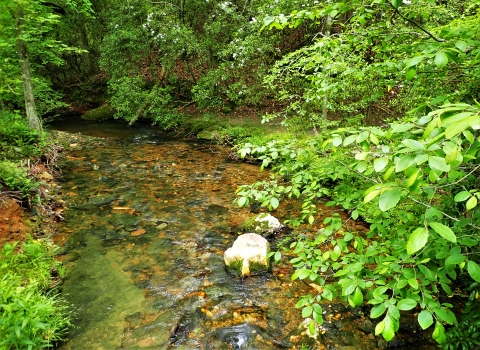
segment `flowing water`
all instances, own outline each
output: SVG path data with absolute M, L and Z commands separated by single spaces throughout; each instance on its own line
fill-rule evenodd
M 269 273 L 242 280 L 226 273 L 222 255 L 240 233 L 239 224 L 254 214 L 233 204 L 236 188 L 242 184 L 254 182 L 266 177 L 257 167 L 228 160 L 228 149 L 202 144 L 195 140 L 173 139 L 152 128 L 143 126 L 128 128 L 117 122 L 94 124 L 76 122 L 55 124 L 55 129 L 82 133 L 96 137 L 85 143 L 82 137 L 71 145 L 64 168 L 63 194 L 68 204 L 64 222 L 59 226 L 60 235 L 65 238 L 63 249 L 69 272 L 63 287 L 64 294 L 75 307 L 76 317 L 68 341 L 60 345 L 61 349 L 269 349 L 285 348 L 298 349 L 308 342 L 311 349 L 376 349 L 379 343 L 372 333 L 373 327 L 362 315 L 362 309 L 351 310 L 339 303 L 324 307 L 326 322 L 320 330 L 316 341 L 302 334 L 298 327 L 302 320 L 299 310 L 294 307 L 300 295 L 316 292 L 304 282 L 290 282 L 291 270 L 287 265 L 275 265 Z

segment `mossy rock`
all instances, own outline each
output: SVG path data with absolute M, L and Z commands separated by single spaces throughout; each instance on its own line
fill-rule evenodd
M 221 134 L 220 131 L 215 128 L 207 128 L 198 133 L 197 136 L 198 139 L 211 140 L 209 141 L 217 140 L 221 138 Z
M 102 106 L 88 111 L 81 116 L 82 119 L 87 120 L 100 121 L 104 120 L 113 119 L 115 111 L 109 106 Z
M 268 233 L 273 233 L 281 229 L 283 226 L 277 219 L 268 213 L 261 213 L 257 215 L 248 219 L 241 224 L 240 228 L 245 232 L 254 232 L 259 234 Z

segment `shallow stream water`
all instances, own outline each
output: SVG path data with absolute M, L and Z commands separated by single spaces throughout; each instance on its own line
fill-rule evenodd
M 266 177 L 256 166 L 228 161 L 228 149 L 200 143 L 196 140 L 174 139 L 150 127 L 140 126 L 129 128 L 118 122 L 95 124 L 76 121 L 54 124 L 53 128 L 70 132 L 79 132 L 96 137 L 87 143 L 80 141 L 71 145 L 64 168 L 63 194 L 68 204 L 64 222 L 59 226 L 60 236 L 65 237 L 63 252 L 69 271 L 63 287 L 64 295 L 76 307 L 75 327 L 71 330 L 68 341 L 60 345 L 60 349 L 278 349 L 282 348 L 301 349 L 303 343 L 312 349 L 376 349 L 381 343 L 372 334 L 373 326 L 364 318 L 362 309 L 350 310 L 340 304 L 325 306 L 325 323 L 319 331 L 317 340 L 308 339 L 298 328 L 302 320 L 299 310 L 294 307 L 300 295 L 315 292 L 306 283 L 289 281 L 293 271 L 286 265 L 274 265 L 269 273 L 242 280 L 226 273 L 222 255 L 240 233 L 239 224 L 254 214 L 233 204 L 238 185 L 254 182 Z

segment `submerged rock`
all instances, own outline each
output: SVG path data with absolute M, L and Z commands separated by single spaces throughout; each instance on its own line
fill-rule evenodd
M 271 234 L 276 232 L 280 230 L 284 227 L 277 218 L 268 213 L 261 213 L 249 219 L 248 219 L 243 223 L 241 225 L 241 230 L 249 232 L 254 232 L 259 234 L 263 234 L 267 233 Z
M 270 250 L 269 242 L 263 237 L 254 233 L 246 233 L 238 237 L 233 244 L 233 246 L 225 251 L 224 256 L 224 260 L 227 267 L 231 272 L 241 276 L 248 276 L 252 274 L 260 273 L 269 269 L 269 260 L 267 256 Z

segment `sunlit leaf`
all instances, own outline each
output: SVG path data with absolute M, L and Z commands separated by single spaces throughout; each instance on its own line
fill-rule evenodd
M 454 232 L 448 227 L 440 223 L 436 222 L 429 222 L 429 226 L 433 228 L 439 235 L 451 242 L 455 243 L 456 241 L 456 236 Z
M 444 51 L 438 51 L 435 56 L 434 61 L 434 63 L 438 66 L 436 67 L 443 68 L 448 62 L 448 57 Z
M 392 208 L 396 206 L 400 200 L 402 195 L 402 191 L 400 189 L 396 188 L 384 192 L 379 198 L 379 208 L 383 211 L 387 211 Z
M 374 168 L 376 172 L 380 172 L 385 168 L 389 161 L 389 158 L 387 157 L 382 157 L 374 160 Z
M 466 210 L 470 210 L 476 207 L 478 202 L 476 196 L 472 196 L 466 203 Z
M 416 229 L 410 234 L 407 244 L 407 252 L 410 256 L 411 255 L 416 252 L 423 248 L 426 244 L 428 240 L 428 231 L 424 228 L 426 227 L 420 227 Z
M 418 303 L 414 300 L 410 299 L 401 299 L 397 304 L 397 308 L 402 311 L 409 310 L 413 309 L 417 304 Z
M 426 310 L 422 310 L 418 315 L 418 322 L 422 329 L 426 329 L 430 327 L 433 323 L 433 317 L 430 311 Z
M 480 269 L 479 265 L 475 262 L 471 260 L 469 260 L 467 264 L 467 270 L 469 274 L 475 281 L 480 283 Z

